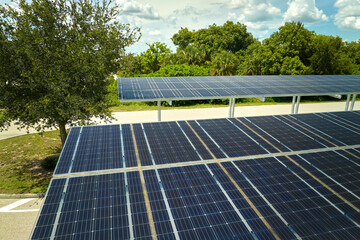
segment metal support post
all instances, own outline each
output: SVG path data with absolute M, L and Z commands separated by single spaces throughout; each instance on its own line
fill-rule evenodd
M 232 117 L 234 117 L 235 107 L 235 103 L 236 101 L 235 100 L 237 99 L 233 98 L 232 103 L 233 107 L 232 105 Z
M 301 96 L 297 96 L 297 100 L 295 110 L 295 114 L 299 113 L 298 112 L 300 100 Z
M 158 120 L 160 123 L 161 119 L 161 101 L 158 101 Z
M 294 114 L 295 105 L 296 99 L 297 96 L 293 96 L 292 102 L 291 113 L 292 114 Z
M 232 100 L 234 99 L 230 98 L 229 99 L 229 117 L 233 116 L 232 115 Z
M 351 96 L 351 94 L 347 94 L 347 99 L 345 107 L 345 111 L 348 111 L 349 109 L 349 104 Z
M 353 94 L 352 103 L 351 101 L 350 111 L 353 111 L 354 106 L 357 94 Z

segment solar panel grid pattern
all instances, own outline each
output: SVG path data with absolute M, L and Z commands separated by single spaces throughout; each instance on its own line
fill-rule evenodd
M 235 157 L 251 155 L 265 154 L 267 152 L 250 138 L 225 119 L 219 119 L 215 120 L 198 120 L 199 123 L 202 127 L 223 150 L 229 157 Z
M 65 179 L 53 179 L 50 184 L 48 192 L 37 221 L 36 227 L 33 232 L 32 239 L 38 239 L 40 240 L 45 239 L 49 239 L 51 235 L 52 227 L 55 221 L 56 216 L 62 195 L 63 190 L 65 182 Z
M 238 118 L 243 124 L 235 119 L 222 119 L 153 123 L 82 127 L 82 133 L 72 130 L 69 138 L 71 142 L 66 149 L 76 153 L 72 166 L 68 161 L 59 161 L 58 169 L 62 169 L 63 173 L 74 172 L 79 160 L 90 164 L 80 169 L 84 175 L 86 171 L 103 170 L 116 170 L 125 172 L 106 174 L 102 172 L 92 176 L 73 177 L 65 178 L 61 175 L 56 174 L 60 179 L 53 180 L 31 239 L 49 239 L 53 232 L 54 239 L 128 239 L 132 236 L 136 239 L 151 239 L 151 234 L 147 210 L 145 206 L 144 190 L 147 193 L 156 231 L 157 239 L 176 239 L 176 234 L 183 239 L 275 239 L 274 235 L 261 219 L 265 219 L 277 235 L 282 239 L 296 239 L 297 235 L 304 239 L 356 239 L 360 234 L 360 229 L 355 223 L 360 224 L 360 214 L 355 208 L 359 208 L 360 180 L 360 149 L 353 149 L 299 154 L 282 157 L 272 145 L 279 144 L 289 152 L 288 146 L 293 150 L 308 152 L 323 146 L 313 139 L 322 139 L 318 135 L 339 146 L 344 145 L 329 136 L 338 136 L 339 132 L 346 128 L 330 121 L 321 115 L 305 114 L 301 117 L 310 123 L 316 118 L 316 124 L 327 123 L 333 128 L 325 134 L 297 119 L 286 116 L 291 122 L 280 116 L 257 118 Z M 202 160 L 213 160 L 211 152 L 219 159 L 230 157 L 238 157 L 244 160 L 220 162 L 226 172 L 216 163 L 203 164 Z M 147 168 L 143 171 L 145 182 L 140 179 L 139 170 L 126 168 L 138 166 L 134 147 L 135 139 L 141 165 Z M 103 149 L 96 155 L 77 158 L 77 154 L 99 148 Z M 349 144 L 356 144 L 360 143 L 360 135 L 354 134 Z M 265 156 L 273 151 L 278 157 L 252 158 L 251 156 Z M 295 147 L 283 135 L 288 135 L 297 143 Z M 104 164 L 100 157 L 106 157 L 110 163 Z M 153 164 L 150 153 L 154 159 L 156 170 L 151 169 Z M 195 161 L 196 165 L 182 166 Z M 299 132 L 288 126 L 290 122 Z M 114 165 L 115 156 L 120 165 Z M 273 126 L 275 130 L 267 127 L 265 123 Z M 271 137 L 259 129 L 265 129 Z M 248 202 L 238 188 L 242 189 Z M 62 156 L 72 156 L 68 152 Z M 301 168 L 293 163 L 300 163 Z M 330 187 L 334 193 L 325 187 Z M 303 128 L 311 130 L 313 134 Z M 295 122 L 305 128 L 299 127 Z
M 72 167 L 72 172 L 78 172 L 100 170 L 105 169 L 122 168 L 122 156 L 120 132 L 119 125 L 109 125 L 107 126 L 98 126 L 97 128 L 87 127 L 83 127 L 82 130 L 74 160 L 74 163 Z
M 360 75 L 345 76 L 340 76 L 225 76 L 221 77 L 217 76 L 199 77 L 162 77 L 140 78 L 119 78 L 118 82 L 119 88 L 119 99 L 122 101 L 142 101 L 162 99 L 197 99 L 254 96 L 279 96 L 284 95 L 288 96 L 297 95 L 312 95 L 341 94 L 360 92 Z
M 312 173 L 321 180 L 331 187 L 337 192 L 343 196 L 353 204 L 360 209 L 360 188 L 359 190 L 360 182 L 360 166 L 349 160 L 347 160 L 343 157 L 334 152 L 324 152 L 322 153 L 317 153 L 305 154 L 299 155 L 305 159 L 298 157 L 294 157 L 294 161 L 295 160 L 305 168 Z M 304 159 L 309 162 L 305 164 Z M 340 185 L 335 182 L 335 181 L 342 184 Z M 331 178 L 327 177 L 331 175 Z
M 188 141 L 183 133 L 175 122 L 166 122 L 162 124 L 158 123 L 145 123 L 144 126 L 145 131 L 148 138 L 150 147 L 153 154 L 154 158 L 156 164 L 160 164 L 178 162 L 195 161 L 200 159 L 196 152 Z
M 264 117 L 254 117 L 246 118 L 251 122 L 263 130 L 277 140 L 283 144 L 282 151 L 289 151 L 289 149 L 293 151 L 311 149 L 324 148 L 325 146 L 319 143 L 312 139 L 307 135 L 303 134 L 302 131 L 297 131 L 297 129 L 282 122 L 276 118 L 272 116 L 268 116 Z M 274 140 L 264 134 L 264 137 L 268 139 L 268 140 L 272 142 Z
M 228 238 L 233 239 L 252 239 L 251 233 L 246 228 L 240 217 L 236 213 L 204 165 L 164 169 L 160 169 L 159 172 L 162 179 L 167 197 L 175 219 L 175 222 L 178 227 L 179 234 L 181 239 L 224 239 Z
M 356 131 L 338 123 L 314 114 L 300 114 L 293 117 L 299 121 L 305 123 L 313 128 L 308 128 L 314 131 L 314 128 L 322 132 L 333 138 L 330 141 L 334 142 L 337 145 L 354 145 L 360 143 L 359 139 L 360 133 L 359 131 Z M 323 135 L 322 133 L 318 135 Z
M 254 183 L 263 194 L 290 224 L 301 237 L 307 237 L 314 236 L 319 239 L 332 239 L 341 236 L 351 239 L 356 239 L 360 231 L 360 229 L 341 213 L 332 207 L 329 203 L 286 168 L 273 158 L 268 158 L 264 159 L 254 159 L 250 161 L 238 161 L 234 162 L 246 175 L 249 179 L 254 181 Z M 331 228 L 342 229 L 336 232 L 332 232 Z M 230 164 L 226 163 L 226 167 L 228 170 Z

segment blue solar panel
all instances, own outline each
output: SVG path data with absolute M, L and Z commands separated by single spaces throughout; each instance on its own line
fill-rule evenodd
M 327 190 L 304 172 L 299 171 L 281 156 L 278 161 L 274 158 L 256 159 L 234 162 L 237 167 L 243 171 L 245 176 L 252 181 L 257 188 L 289 224 L 298 235 L 303 238 L 309 237 L 334 239 L 342 235 L 350 239 L 356 239 L 360 235 L 360 230 L 354 222 L 348 217 L 334 207 L 334 205 L 341 209 L 341 205 L 334 201 L 332 206 L 330 202 L 337 197 Z M 226 169 L 232 170 L 231 175 L 235 177 L 240 174 L 238 170 L 234 170 L 234 166 L 229 163 L 224 164 Z M 352 209 L 351 214 L 356 215 L 360 215 Z M 321 196 L 320 190 L 327 193 Z M 290 167 L 290 169 L 280 163 L 282 162 Z M 292 171 L 296 172 L 300 178 L 295 175 Z M 238 179 L 235 180 L 240 183 Z
M 305 127 L 312 131 L 313 131 L 322 136 L 323 136 L 328 140 L 330 135 L 331 139 L 330 141 L 338 145 L 353 145 L 360 144 L 360 132 L 349 128 L 342 124 L 333 121 L 315 114 L 300 114 L 296 115 L 292 115 L 291 118 L 296 119 L 299 124 L 300 121 L 302 125 L 306 124 Z
M 260 129 L 260 132 L 264 131 L 263 137 L 275 145 L 282 151 L 294 151 L 312 149 L 322 148 L 327 147 L 311 138 L 313 137 L 307 133 L 297 127 L 294 127 L 283 122 L 281 122 L 281 118 L 277 118 L 273 116 L 266 116 L 264 117 L 248 117 L 247 119 L 252 123 L 251 128 L 253 124 Z
M 156 235 L 158 239 L 274 239 L 278 237 L 282 239 L 357 239 L 360 234 L 360 147 L 360 134 L 343 122 L 357 121 L 352 114 L 323 114 L 315 114 L 229 119 L 223 119 L 100 126 L 78 127 L 71 130 L 56 170 L 56 179 L 52 180 L 44 203 L 31 238 L 38 239 L 149 239 Z M 297 155 L 289 155 L 289 151 L 297 151 Z M 284 151 L 280 153 L 273 145 Z M 170 89 L 175 86 L 167 82 Z
M 203 99 L 216 98 L 239 97 L 270 96 L 316 95 L 343 94 L 360 92 L 360 75 L 338 76 L 322 76 L 318 75 L 314 76 L 306 76 L 302 75 L 300 76 L 222 76 L 194 77 L 184 77 L 122 78 L 118 78 L 119 92 L 119 99 L 122 101 L 147 101 L 163 99 L 171 100 L 182 99 Z

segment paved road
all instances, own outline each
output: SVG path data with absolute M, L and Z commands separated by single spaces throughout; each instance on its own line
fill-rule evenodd
M 228 117 L 229 107 L 225 107 L 223 108 L 210 108 L 165 110 L 161 111 L 162 115 L 162 121 L 184 120 L 197 119 L 219 118 Z M 235 117 L 246 116 L 272 115 L 283 114 L 289 114 L 291 111 L 291 104 L 286 104 L 282 105 L 271 105 L 249 106 L 240 106 L 235 108 Z M 112 122 L 113 124 L 124 123 L 152 122 L 157 121 L 157 111 L 141 111 L 137 112 L 116 112 L 112 115 L 117 119 Z M 325 112 L 330 111 L 343 111 L 345 107 L 345 102 L 335 102 L 333 103 L 316 103 L 300 104 L 299 113 Z M 16 126 L 11 126 L 8 130 L 0 133 L 0 140 L 21 135 L 27 134 L 26 130 L 18 130 Z M 360 103 L 359 101 L 355 103 L 354 110 L 360 110 Z M 30 129 L 28 133 L 35 133 L 36 129 Z M 103 124 L 105 123 L 98 120 L 98 124 Z
M 38 198 L 31 198 L 27 199 L 0 199 L 0 239 L 9 240 L 18 240 L 28 239 L 32 230 L 41 205 L 43 200 Z

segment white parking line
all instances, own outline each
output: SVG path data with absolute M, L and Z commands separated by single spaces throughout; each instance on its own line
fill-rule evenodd
M 22 205 L 30 201 L 36 199 L 34 198 L 29 198 L 25 199 L 22 199 L 8 205 L 1 208 L 0 207 L 0 212 L 14 212 L 12 213 L 19 212 L 30 212 L 39 211 L 39 209 L 32 209 L 16 210 L 12 210 L 12 209 Z

